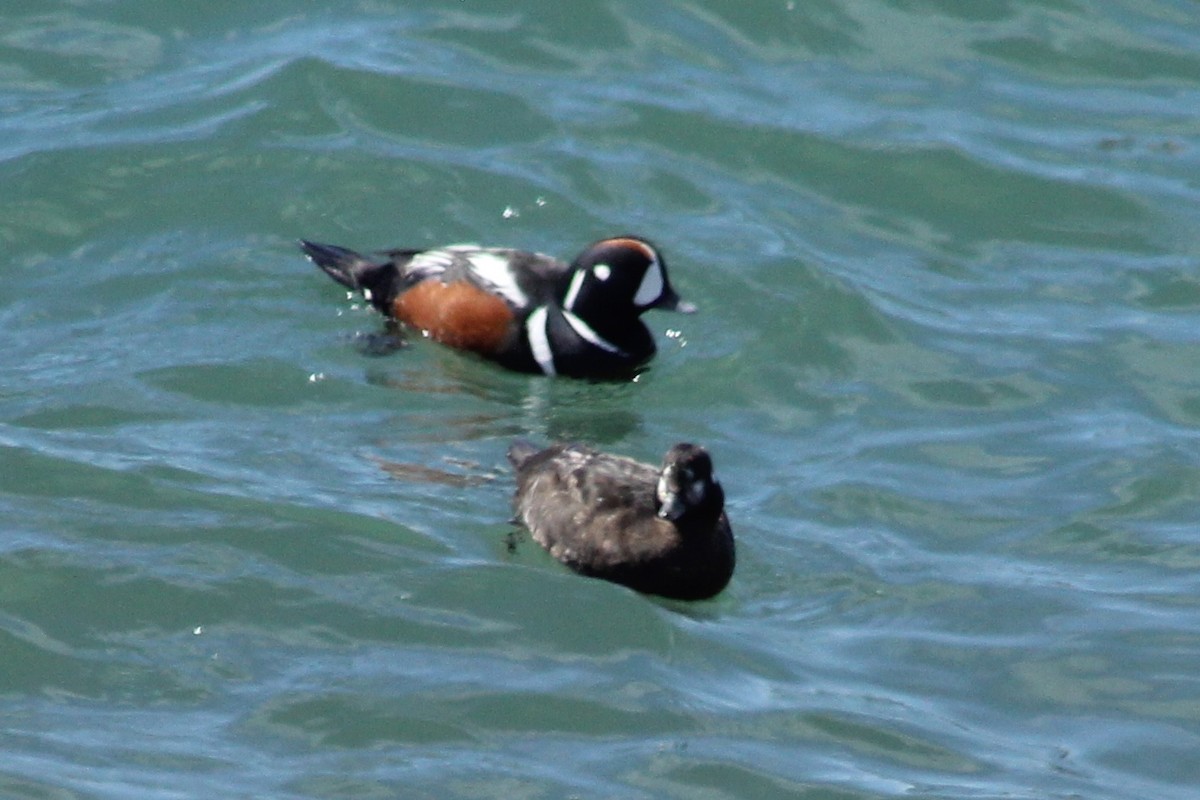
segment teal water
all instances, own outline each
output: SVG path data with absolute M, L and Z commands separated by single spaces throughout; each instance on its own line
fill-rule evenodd
M 1088 798 L 1194 798 L 1200 778 L 1200 535 L 1200 15 L 1188 1 L 869 0 L 556 3 L 411 2 L 97 3 L 9 0 L 0 11 L 0 520 L 0 796 L 15 798 Z M 473 241 L 572 255 L 587 240 L 628 231 L 655 239 L 697 316 L 650 314 L 661 354 L 637 382 L 601 385 L 512 375 L 419 341 L 386 356 L 367 352 L 380 322 L 299 256 L 298 236 L 363 248 Z M 507 442 L 514 436 L 581 439 L 650 461 L 685 438 L 709 446 L 727 492 L 740 558 L 732 586 L 713 603 L 664 603 L 570 574 L 528 544 L 509 553 Z

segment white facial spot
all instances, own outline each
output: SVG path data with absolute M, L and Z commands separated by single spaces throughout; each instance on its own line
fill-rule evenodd
M 612 271 L 610 267 L 606 264 L 601 263 L 594 266 L 593 268 L 593 273 L 598 280 L 603 281 L 607 281 L 610 276 Z
M 659 477 L 656 489 L 657 497 L 661 503 L 667 503 L 673 495 L 668 477 L 665 473 Z
M 698 479 L 689 484 L 687 494 L 690 505 L 698 505 L 704 498 L 707 490 L 708 484 L 704 479 Z
M 640 307 L 649 306 L 661 297 L 664 289 L 664 279 L 661 266 L 658 261 L 652 261 L 634 297 L 634 304 Z
M 673 489 L 672 468 L 667 468 L 660 477 L 656 487 L 656 493 L 660 506 L 658 514 L 661 518 L 674 521 L 681 517 L 688 510 L 688 501 L 678 495 Z

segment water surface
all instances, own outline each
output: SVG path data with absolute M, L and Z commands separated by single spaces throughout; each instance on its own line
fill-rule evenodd
M 857 798 L 1186 798 L 1199 781 L 1200 546 L 1195 531 L 1200 419 L 1200 29 L 1192 3 L 982 1 L 486 3 L 15 3 L 0 11 L 0 324 L 7 335 L 0 359 L 0 795 L 16 798 L 316 797 Z M 305 262 L 293 243 L 300 236 L 363 248 L 475 241 L 571 255 L 590 239 L 629 231 L 652 237 L 667 255 L 676 286 L 702 313 L 648 315 L 661 354 L 635 383 L 595 384 L 510 374 L 419 340 L 384 356 L 370 349 L 381 322 Z M 508 440 L 582 439 L 650 461 L 679 439 L 703 442 L 714 454 L 740 546 L 732 587 L 712 603 L 670 604 L 569 574 L 527 542 L 510 553 Z

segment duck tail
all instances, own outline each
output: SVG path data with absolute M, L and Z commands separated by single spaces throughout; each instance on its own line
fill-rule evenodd
M 353 291 L 360 291 L 378 309 L 387 315 L 395 295 L 398 278 L 398 271 L 394 263 L 387 261 L 382 263 L 374 262 L 354 251 L 338 246 L 300 240 L 300 247 L 308 258 L 335 281 Z
M 530 458 L 539 453 L 541 449 L 527 439 L 515 439 L 508 449 L 507 456 L 514 469 L 519 470 L 527 463 Z

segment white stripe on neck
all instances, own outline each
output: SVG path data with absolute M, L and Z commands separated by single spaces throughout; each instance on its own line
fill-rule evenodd
M 551 347 L 547 330 L 548 310 L 547 306 L 540 306 L 528 315 L 526 323 L 527 338 L 534 358 L 545 375 L 552 376 L 556 374 Z
M 575 332 L 586 341 L 608 352 L 623 356 L 627 355 L 620 348 L 603 338 L 582 320 L 571 312 L 563 310 L 563 316 Z

